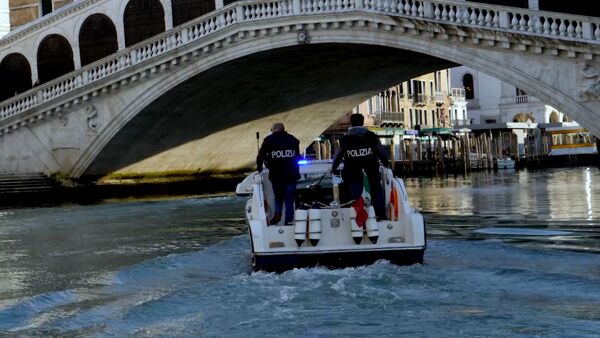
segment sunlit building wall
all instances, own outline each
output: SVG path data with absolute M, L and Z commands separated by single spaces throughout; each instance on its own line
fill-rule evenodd
M 451 90 L 448 70 L 441 70 L 418 77 L 391 87 L 366 100 L 354 109 L 354 113 L 360 113 L 369 118 L 365 121 L 384 127 L 395 127 L 405 129 L 418 129 L 448 127 L 452 125 L 450 118 L 452 110 L 458 110 L 466 116 L 466 107 L 463 90 Z
M 10 13 L 10 22 L 11 30 L 32 21 L 66 5 L 67 4 L 73 2 L 73 0 L 8 0 Z M 1 2 L 6 0 L 0 0 Z
M 10 31 L 10 24 L 9 5 L 8 0 L 0 0 L 0 38 L 5 35 Z

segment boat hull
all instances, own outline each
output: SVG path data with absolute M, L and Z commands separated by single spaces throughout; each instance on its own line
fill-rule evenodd
M 321 266 L 329 268 L 340 268 L 362 266 L 371 264 L 382 259 L 387 260 L 394 264 L 401 265 L 411 265 L 423 262 L 425 248 L 417 249 L 399 249 L 377 250 L 355 250 L 328 252 L 295 253 L 261 254 L 255 254 L 253 258 L 253 266 L 255 270 L 260 270 L 270 272 L 281 272 L 295 268 L 304 268 L 308 267 Z

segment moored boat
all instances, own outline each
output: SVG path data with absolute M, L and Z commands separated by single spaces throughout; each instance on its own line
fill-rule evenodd
M 367 188 L 363 194 L 365 203 L 364 212 L 349 197 L 349 192 L 338 176 L 330 174 L 331 161 L 301 161 L 300 170 L 301 178 L 297 185 L 295 204 L 295 216 L 294 225 L 284 225 L 283 220 L 273 225 L 267 225 L 273 211 L 274 198 L 267 171 L 253 173 L 237 186 L 237 195 L 252 195 L 246 204 L 245 215 L 248 223 L 252 249 L 253 265 L 256 270 L 278 271 L 311 266 L 344 267 L 370 264 L 380 259 L 385 259 L 395 264 L 404 265 L 422 262 L 426 244 L 425 223 L 421 214 L 410 206 L 403 181 L 395 176 L 389 168 L 380 167 L 384 194 L 389 219 L 376 219 Z M 365 215 L 366 219 L 363 225 L 360 215 Z
M 541 124 L 537 126 L 542 130 L 542 145 L 545 151 L 544 163 L 549 166 L 580 165 L 596 164 L 600 163 L 600 156 L 598 150 L 598 141 L 596 137 L 586 129 L 573 122 L 557 123 Z
M 506 155 L 501 155 L 503 156 L 498 157 L 496 161 L 497 167 L 499 169 L 514 169 L 515 167 L 515 162 L 511 157 Z

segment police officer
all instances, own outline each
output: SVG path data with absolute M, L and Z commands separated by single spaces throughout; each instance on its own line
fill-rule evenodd
M 294 217 L 294 203 L 297 180 L 300 178 L 298 162 L 300 158 L 299 145 L 299 140 L 295 137 L 285 131 L 285 126 L 281 123 L 274 123 L 271 129 L 272 133 L 264 139 L 259 151 L 257 158 L 257 169 L 260 173 L 263 168 L 263 161 L 269 170 L 269 178 L 272 184 L 275 198 L 275 210 L 273 218 L 269 222 L 269 224 L 277 224 L 281 221 L 283 203 L 285 202 L 285 225 L 293 225 Z
M 379 159 L 387 168 L 388 162 L 386 154 L 378 137 L 364 126 L 364 116 L 360 114 L 351 114 L 350 119 L 351 126 L 348 130 L 347 134 L 340 139 L 340 146 L 336 152 L 332 166 L 332 171 L 336 170 L 343 158 L 344 164 L 342 175 L 344 182 L 349 183 L 351 189 L 352 197 L 356 202 L 362 195 L 364 186 L 363 181 L 363 170 L 366 173 L 371 191 L 372 204 L 379 220 L 387 218 L 384 203 L 384 198 L 379 167 Z

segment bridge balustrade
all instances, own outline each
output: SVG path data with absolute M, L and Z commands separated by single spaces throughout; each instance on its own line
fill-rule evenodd
M 44 103 L 142 63 L 187 44 L 197 41 L 222 29 L 238 23 L 289 16 L 357 11 L 363 11 L 442 23 L 511 32 L 598 44 L 600 40 L 600 21 L 580 16 L 490 5 L 442 0 L 268 0 L 236 2 L 139 43 L 12 98 L 0 104 L 0 122 L 4 121 Z M 98 0 L 77 3 L 39 21 L 0 41 L 0 49 L 8 47 L 27 35 L 34 34 L 51 22 L 56 21 L 58 16 L 75 15 L 79 9 L 96 4 Z M 0 129 L 0 134 L 10 130 L 5 127 Z

